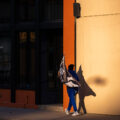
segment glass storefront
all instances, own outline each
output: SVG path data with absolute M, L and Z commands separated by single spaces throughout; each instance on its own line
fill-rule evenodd
M 0 3 L 0 88 L 10 88 L 11 92 L 11 101 L 15 103 L 16 97 L 16 90 L 33 90 L 35 93 L 35 98 L 36 104 L 47 104 L 62 103 L 62 85 L 59 80 L 57 76 L 57 72 L 59 68 L 60 61 L 62 57 L 63 47 L 63 29 L 62 24 L 63 15 L 62 11 L 63 7 L 63 0 L 46 0 L 42 1 L 38 0 L 1 0 Z M 50 24 L 46 24 L 47 21 Z M 7 23 L 7 25 L 2 23 Z M 56 23 L 57 20 L 57 25 Z

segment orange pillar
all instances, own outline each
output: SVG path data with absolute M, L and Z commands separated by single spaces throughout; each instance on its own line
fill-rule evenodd
M 75 27 L 74 29 L 75 25 L 75 19 L 73 15 L 73 3 L 76 1 L 74 0 L 63 0 L 63 53 L 65 57 L 65 62 L 67 67 L 70 64 L 75 64 L 75 58 L 74 60 L 75 56 Z M 67 86 L 63 85 L 63 109 L 67 108 L 69 100 L 67 93 L 66 87 Z

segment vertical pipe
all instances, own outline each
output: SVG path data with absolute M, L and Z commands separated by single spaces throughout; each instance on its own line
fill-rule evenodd
M 76 53 L 76 17 L 74 20 L 74 29 L 75 33 L 74 37 L 75 35 L 74 46 L 75 44 L 74 49 L 74 53 L 75 51 L 74 55 L 75 59 L 74 57 L 75 61 L 75 71 L 76 69 L 76 56 L 77 58 Z M 75 4 L 76 2 L 76 0 L 75 0 Z

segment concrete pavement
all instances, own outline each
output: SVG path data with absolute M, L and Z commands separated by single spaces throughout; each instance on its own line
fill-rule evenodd
M 38 109 L 36 110 L 32 109 L 28 109 L 14 108 L 10 108 L 0 107 L 0 120 L 120 120 L 120 115 L 117 116 L 113 115 L 105 115 L 91 114 L 81 115 L 74 117 L 70 116 L 72 115 L 67 115 L 63 112 L 59 111 L 42 110 Z

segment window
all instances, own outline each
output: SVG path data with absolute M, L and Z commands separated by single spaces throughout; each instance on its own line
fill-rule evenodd
M 10 0 L 0 0 L 0 23 L 5 23 L 10 21 Z
M 62 30 L 58 30 L 54 31 L 55 30 L 48 32 L 47 36 L 48 38 L 48 58 L 47 56 L 48 64 L 47 62 L 48 66 L 48 87 L 51 88 L 55 88 L 60 87 L 60 83 L 61 84 L 57 77 L 57 71 L 58 71 L 62 56 L 63 52 L 63 48 L 62 44 L 63 46 L 63 42 L 62 35 L 63 37 L 62 32 Z
M 35 88 L 35 32 L 19 32 L 18 36 L 19 38 L 19 54 L 18 52 L 19 56 L 19 79 L 17 83 L 17 88 L 24 89 L 31 89 Z
M 40 17 L 41 15 L 41 20 L 50 21 L 58 21 L 63 19 L 63 0 L 45 0 L 42 4 L 44 5 L 40 6 L 43 8 L 41 9 L 40 10 L 40 15 L 41 13 Z
M 17 21 L 20 22 L 26 22 L 33 21 L 35 18 L 35 0 L 17 0 L 17 4 L 16 8 L 17 10 L 16 15 L 17 13 Z
M 11 42 L 8 34 L 4 33 L 0 33 L 0 86 L 5 87 L 9 87 L 10 85 L 10 78 L 11 64 Z

